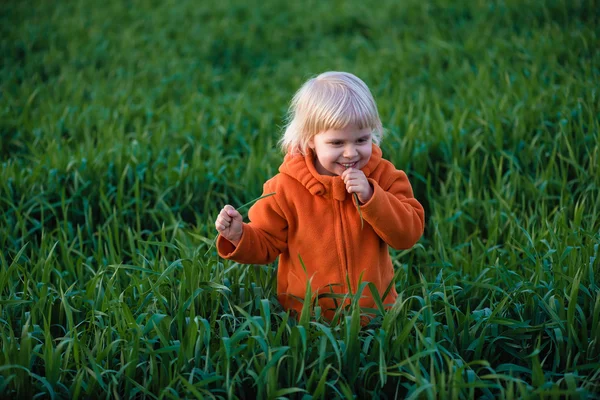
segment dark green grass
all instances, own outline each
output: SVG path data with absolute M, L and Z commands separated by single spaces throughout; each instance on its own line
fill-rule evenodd
M 598 398 L 600 391 L 600 260 L 600 138 L 598 5 L 593 1 L 410 1 L 404 2 L 231 2 L 4 2 L 0 16 L 0 393 L 10 397 L 75 398 L 104 397 L 175 398 L 179 397 L 264 398 L 391 398 L 398 396 L 417 398 Z M 219 260 L 210 246 L 215 235 L 213 219 L 225 202 L 238 206 L 260 196 L 263 182 L 277 172 L 282 155 L 276 148 L 289 99 L 305 79 L 326 70 L 347 70 L 360 76 L 373 90 L 387 134 L 382 144 L 384 155 L 409 174 L 417 198 L 426 206 L 426 234 L 414 249 L 393 253 L 399 299 L 391 311 L 363 310 L 379 315 L 372 324 L 360 330 L 360 309 L 351 305 L 332 326 L 306 313 L 298 323 L 276 303 L 275 266 L 244 266 Z

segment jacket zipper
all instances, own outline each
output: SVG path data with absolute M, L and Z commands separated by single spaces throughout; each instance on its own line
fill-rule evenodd
M 352 286 L 352 277 L 350 274 L 345 243 L 344 227 L 344 220 L 343 215 L 342 202 L 333 199 L 334 202 L 336 202 L 338 217 L 339 218 L 340 236 L 339 234 L 341 246 L 339 251 L 341 258 L 340 260 L 341 264 L 341 274 L 342 286 L 347 293 L 352 288 L 346 286 L 348 281 Z M 348 279 L 345 279 L 347 275 Z

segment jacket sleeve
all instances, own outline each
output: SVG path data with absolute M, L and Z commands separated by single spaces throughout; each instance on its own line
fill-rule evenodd
M 223 258 L 246 264 L 268 264 L 274 261 L 278 255 L 287 249 L 287 242 L 288 224 L 283 212 L 277 203 L 277 194 L 256 201 L 247 214 L 251 223 L 244 223 L 242 237 L 237 247 L 219 234 L 217 242 L 217 248 L 219 255 Z M 263 196 L 274 192 L 272 182 L 268 180 L 263 189 Z
M 369 223 L 382 240 L 395 249 L 407 249 L 413 246 L 417 242 L 424 232 L 424 210 L 422 206 L 413 196 L 412 188 L 405 173 L 395 168 L 387 174 L 388 178 L 381 182 L 383 186 L 374 179 L 368 178 L 374 190 L 372 198 L 360 207 L 365 221 Z

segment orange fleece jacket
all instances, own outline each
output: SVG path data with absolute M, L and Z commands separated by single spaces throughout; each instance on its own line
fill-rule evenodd
M 373 282 L 381 297 L 390 284 L 392 286 L 383 304 L 393 304 L 398 296 L 392 282 L 394 275 L 388 245 L 396 249 L 409 249 L 420 239 L 424 229 L 424 209 L 413 196 L 413 191 L 405 173 L 383 158 L 379 146 L 373 145 L 372 156 L 363 171 L 374 190 L 372 198 L 361 206 L 364 225 L 362 230 L 360 218 L 353 196 L 347 192 L 342 177 L 320 175 L 315 169 L 313 152 L 306 155 L 286 156 L 276 175 L 264 184 L 264 195 L 275 191 L 275 195 L 257 201 L 249 210 L 249 224 L 244 223 L 242 237 L 237 247 L 220 235 L 216 244 L 220 257 L 246 264 L 269 264 L 279 256 L 277 283 L 278 298 L 284 308 L 301 311 L 302 303 L 295 298 L 304 298 L 308 279 L 311 283 L 312 294 L 356 292 L 361 274 L 363 282 Z M 333 298 L 321 297 L 319 303 L 326 318 L 331 318 L 336 310 Z M 359 303 L 361 307 L 375 308 L 374 298 L 367 287 Z M 306 274 L 300 262 L 299 255 L 305 264 Z

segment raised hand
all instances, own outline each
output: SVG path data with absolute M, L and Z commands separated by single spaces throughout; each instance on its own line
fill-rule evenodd
M 373 194 L 373 189 L 362 171 L 358 169 L 352 168 L 348 168 L 342 173 L 341 177 L 346 185 L 346 189 L 348 193 L 356 193 L 360 202 L 364 204 L 370 200 Z
M 228 240 L 236 246 L 240 243 L 243 230 L 242 226 L 243 218 L 241 214 L 236 209 L 230 205 L 225 205 L 219 214 L 215 222 L 215 226 L 217 230 L 224 238 Z

